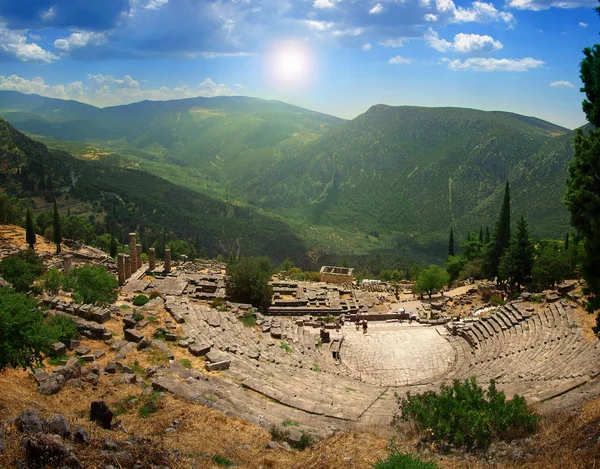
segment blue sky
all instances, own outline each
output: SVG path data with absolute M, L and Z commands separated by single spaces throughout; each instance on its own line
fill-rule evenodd
M 307 108 L 351 119 L 375 104 L 469 107 L 488 110 L 504 110 L 539 117 L 573 129 L 586 121 L 581 110 L 579 67 L 583 48 L 598 42 L 599 16 L 593 9 L 598 2 L 590 0 L 506 0 L 502 2 L 435 0 L 109 0 L 0 0 L 0 88 L 82 101 L 99 106 L 123 104 L 146 99 L 175 99 L 195 96 L 244 95 L 285 101 Z

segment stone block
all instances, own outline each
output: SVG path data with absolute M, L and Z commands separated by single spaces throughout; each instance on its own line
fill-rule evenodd
M 76 349 L 75 350 L 75 354 L 81 356 L 90 354 L 91 350 L 91 348 L 86 346 L 80 346 Z
M 74 350 L 80 346 L 80 341 L 76 339 L 69 339 L 64 341 L 65 344 L 69 351 L 70 350 Z
M 137 331 L 133 329 L 126 329 L 124 332 L 125 339 L 131 342 L 138 343 L 145 338 L 142 334 Z
M 214 371 L 225 370 L 229 368 L 230 366 L 230 360 L 225 360 L 221 361 L 212 363 L 206 363 L 204 368 L 208 371 Z
M 52 344 L 50 352 L 52 356 L 57 357 L 65 354 L 66 352 L 66 347 L 64 343 L 60 342 L 57 342 Z
M 198 344 L 197 345 L 196 343 L 189 346 L 189 351 L 192 355 L 197 356 L 201 356 L 206 354 L 210 351 L 211 347 L 210 345 L 204 343 Z

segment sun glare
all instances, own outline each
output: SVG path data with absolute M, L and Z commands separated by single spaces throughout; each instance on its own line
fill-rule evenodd
M 306 84 L 310 79 L 313 69 L 312 57 L 309 50 L 301 44 L 293 42 L 287 42 L 279 45 L 272 50 L 270 54 L 270 76 L 281 85 L 292 85 L 296 86 Z

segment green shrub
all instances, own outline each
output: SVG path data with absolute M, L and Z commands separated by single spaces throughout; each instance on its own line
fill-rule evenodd
M 192 368 L 192 364 L 190 360 L 188 359 L 181 359 L 180 362 L 183 367 L 187 369 L 191 369 Z
M 241 257 L 236 263 L 227 265 L 226 290 L 228 297 L 235 302 L 248 303 L 264 311 L 268 308 L 271 302 L 272 294 L 273 290 L 269 283 L 273 267 L 268 258 Z
M 245 327 L 254 327 L 256 323 L 256 315 L 253 310 L 248 310 L 250 311 L 245 312 L 241 319 L 241 321 Z
M 292 349 L 287 343 L 283 342 L 280 343 L 280 348 L 284 350 L 288 353 L 292 353 Z
M 425 462 L 416 457 L 406 453 L 403 453 L 394 448 L 389 456 L 385 459 L 377 462 L 373 467 L 375 469 L 437 469 L 438 466 L 432 462 Z
M 55 268 L 52 268 L 45 273 L 42 278 L 42 283 L 43 289 L 47 291 L 50 295 L 55 295 L 58 293 L 64 282 L 64 275 Z
M 150 299 L 154 299 L 159 297 L 162 298 L 162 295 L 157 291 L 152 291 L 150 294 Z
M 48 328 L 48 334 L 53 342 L 75 339 L 78 337 L 77 323 L 72 318 L 61 314 L 56 314 L 47 320 L 46 324 Z
M 133 305 L 136 306 L 143 306 L 151 300 L 146 296 L 144 295 L 137 295 L 133 300 Z
M 282 426 L 284 427 L 295 426 L 295 427 L 299 426 L 299 422 L 288 418 L 282 422 Z
M 35 280 L 41 276 L 44 272 L 45 268 L 42 261 L 32 249 L 26 249 L 12 256 L 7 257 L 0 261 L 0 276 L 13 285 L 14 289 L 18 292 L 27 292 Z
M 506 302 L 498 295 L 491 295 L 490 299 L 489 301 L 492 306 L 504 306 Z
M 234 463 L 227 459 L 219 455 L 215 455 L 214 454 L 213 459 L 217 465 L 221 466 L 226 467 L 234 467 Z
M 87 265 L 73 270 L 70 275 L 75 281 L 74 289 L 75 293 L 73 297 L 79 301 L 88 304 L 98 304 L 102 305 L 112 303 L 116 300 L 118 283 L 115 277 L 107 272 L 103 267 Z
M 403 420 L 412 421 L 432 440 L 461 447 L 476 448 L 474 447 L 487 448 L 494 438 L 509 439 L 513 436 L 533 432 L 538 418 L 527 406 L 523 397 L 516 395 L 510 400 L 506 400 L 504 393 L 497 391 L 492 379 L 487 392 L 480 386 L 474 377 L 463 382 L 455 379 L 452 386 L 443 385 L 438 393 L 431 391 L 415 395 L 408 393 L 407 397 L 397 397 L 401 413 L 393 418 Z
M 313 437 L 308 433 L 304 431 L 301 431 L 301 437 L 299 441 L 297 442 L 290 442 L 290 446 L 300 450 L 304 450 L 306 448 L 314 445 L 315 441 Z
M 29 298 L 24 294 L 16 293 L 8 288 L 0 288 L 0 371 L 7 367 L 27 369 L 41 364 L 43 358 L 42 353 L 48 355 L 53 341 L 44 323 L 44 317 L 38 308 L 35 300 Z
M 158 402 L 158 398 L 161 396 L 161 392 L 155 392 L 143 401 L 142 405 L 139 409 L 138 413 L 140 417 L 144 418 L 148 418 L 152 414 L 156 412 L 161 408 Z

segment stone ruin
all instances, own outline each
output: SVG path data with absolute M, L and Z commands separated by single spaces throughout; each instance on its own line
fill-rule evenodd
M 339 267 L 327 266 L 323 266 L 320 270 L 320 278 L 321 282 L 325 282 L 335 284 L 343 284 L 354 281 L 353 272 L 352 268 Z

